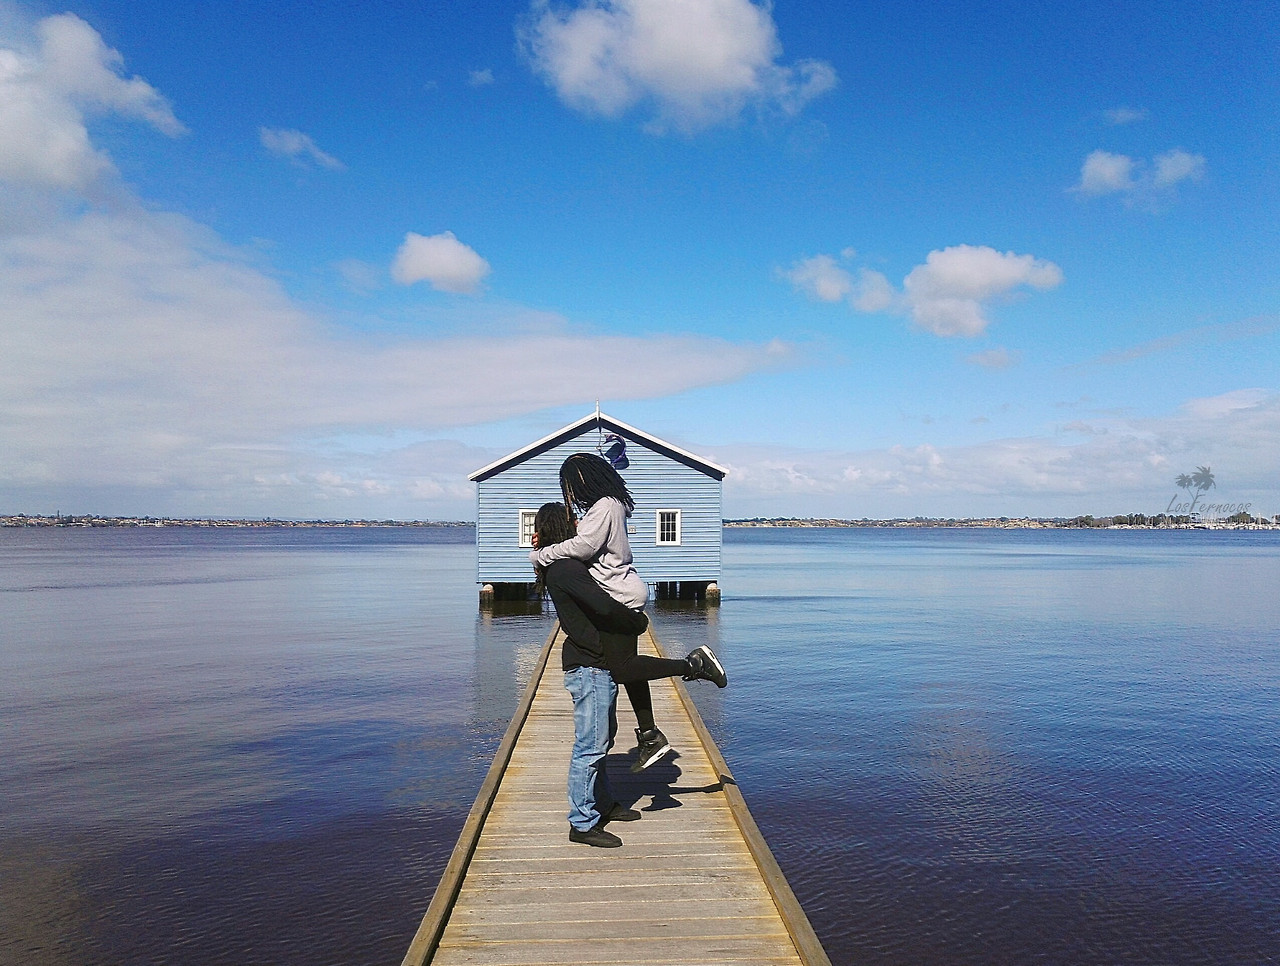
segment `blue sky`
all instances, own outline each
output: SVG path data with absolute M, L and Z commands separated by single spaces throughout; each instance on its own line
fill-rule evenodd
M 469 472 L 595 408 L 728 466 L 727 515 L 1060 515 L 1164 510 L 1178 474 L 1212 466 L 1217 498 L 1280 514 L 1280 83 L 1280 10 L 1272 3 L 751 3 L 747 0 L 635 0 L 467 5 L 228 2 L 174 6 L 141 0 L 54 4 L 0 2 L 0 511 L 311 517 L 471 518 Z

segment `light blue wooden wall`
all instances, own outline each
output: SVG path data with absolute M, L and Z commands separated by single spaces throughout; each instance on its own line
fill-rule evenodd
M 637 505 L 629 523 L 629 538 L 638 573 L 646 581 L 720 581 L 722 536 L 722 482 L 629 438 L 626 451 L 631 465 L 621 473 Z M 522 582 L 534 580 L 527 549 L 518 546 L 519 510 L 535 510 L 545 502 L 560 501 L 559 468 L 564 459 L 575 452 L 595 452 L 599 431 L 592 425 L 581 434 L 478 483 L 477 506 L 478 582 Z M 657 509 L 681 509 L 681 545 L 657 546 Z

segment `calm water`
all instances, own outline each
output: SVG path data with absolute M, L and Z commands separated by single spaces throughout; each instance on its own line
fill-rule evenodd
M 729 530 L 726 534 L 724 604 L 718 612 L 667 606 L 656 611 L 656 630 L 674 651 L 709 641 L 729 666 L 730 688 L 695 692 L 768 840 L 836 963 L 1280 963 L 1280 535 L 1266 533 L 1027 531 Z M 0 530 L 0 963 L 398 963 L 419 920 L 551 619 L 477 615 L 471 531 L 407 530 Z

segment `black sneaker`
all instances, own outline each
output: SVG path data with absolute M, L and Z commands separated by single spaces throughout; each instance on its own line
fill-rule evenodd
M 664 734 L 659 729 L 655 728 L 649 731 L 643 732 L 636 728 L 638 746 L 635 750 L 636 757 L 630 767 L 631 773 L 639 773 L 658 761 L 672 749 Z
M 606 848 L 620 847 L 623 843 L 619 837 L 602 828 L 602 823 L 598 823 L 589 830 L 582 831 L 570 826 L 569 841 L 573 843 L 585 844 L 593 847 Z
M 628 822 L 640 820 L 642 816 L 639 811 L 627 807 L 616 801 L 607 812 L 603 812 L 597 826 L 602 828 L 606 823 L 616 821 Z
M 688 654 L 686 658 L 691 670 L 682 678 L 686 681 L 703 680 L 713 681 L 720 689 L 727 686 L 727 676 L 721 664 L 709 647 L 701 646 Z

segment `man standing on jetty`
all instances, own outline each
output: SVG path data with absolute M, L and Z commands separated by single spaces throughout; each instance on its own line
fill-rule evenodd
M 646 614 L 619 603 L 602 590 L 581 561 L 566 557 L 537 570 L 539 589 L 549 592 L 564 635 L 561 654 L 566 686 L 573 700 L 575 735 L 568 777 L 570 841 L 602 848 L 620 847 L 622 839 L 603 828 L 610 821 L 637 821 L 641 814 L 616 802 L 611 795 L 604 760 L 617 732 L 616 702 L 618 687 L 607 667 L 600 631 L 637 636 L 649 626 Z M 535 545 L 550 546 L 572 536 L 574 530 L 562 503 L 549 503 L 540 508 L 535 518 Z

